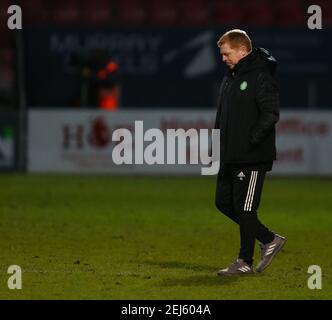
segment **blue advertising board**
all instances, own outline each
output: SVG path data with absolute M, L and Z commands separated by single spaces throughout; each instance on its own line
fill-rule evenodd
M 87 28 L 35 28 L 31 27 L 24 30 L 26 72 L 28 91 L 28 100 L 31 105 L 75 105 L 78 96 L 81 70 L 80 65 L 95 57 L 98 51 L 119 64 L 120 75 L 124 90 L 132 99 L 125 99 L 123 105 L 134 106 L 144 105 L 141 95 L 146 96 L 146 106 L 149 100 L 148 96 L 171 96 L 171 91 L 167 91 L 170 85 L 174 86 L 174 98 L 179 99 L 179 105 L 196 103 L 198 106 L 206 101 L 205 105 L 213 105 L 213 101 L 207 101 L 208 97 L 213 95 L 218 82 L 222 76 L 224 69 L 216 43 L 218 39 L 226 30 L 221 28 L 134 28 L 103 28 L 99 29 Z M 247 30 L 256 47 L 265 47 L 278 61 L 278 76 L 282 79 L 299 78 L 299 88 L 304 78 L 312 80 L 328 78 L 331 68 L 332 47 L 329 40 L 330 30 L 313 31 L 304 29 L 260 29 L 258 30 Z M 195 91 L 196 99 L 188 99 L 188 93 Z

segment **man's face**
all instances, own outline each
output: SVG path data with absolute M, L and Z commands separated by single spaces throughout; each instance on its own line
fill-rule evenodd
M 220 53 L 222 57 L 223 62 L 225 62 L 230 69 L 233 69 L 235 66 L 239 61 L 241 59 L 248 54 L 248 53 L 245 47 L 241 46 L 237 48 L 236 47 L 232 48 L 229 44 L 229 43 L 226 42 L 220 46 Z

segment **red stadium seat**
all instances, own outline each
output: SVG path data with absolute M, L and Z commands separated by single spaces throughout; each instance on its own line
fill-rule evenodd
M 1 46 L 0 49 L 0 64 L 3 65 L 13 66 L 15 60 L 14 55 L 14 50 L 12 46 Z
M 177 3 L 175 0 L 148 0 L 149 9 L 149 22 L 155 25 L 172 25 L 176 24 L 178 16 Z
M 214 0 L 212 4 L 212 13 L 213 19 L 216 24 L 222 25 L 233 26 L 237 26 L 241 24 L 243 20 L 243 12 L 242 1 L 236 0 L 226 0 L 222 1 L 218 0 Z
M 245 8 L 244 21 L 242 22 L 246 25 L 255 26 L 269 26 L 273 25 L 274 21 L 274 10 L 272 2 L 269 0 L 251 0 L 246 3 Z
M 276 25 L 281 26 L 306 26 L 306 6 L 304 2 L 300 0 L 279 0 L 274 3 L 276 11 Z
M 12 31 L 7 28 L 3 28 L 5 29 L 0 29 L 0 47 L 6 47 L 15 46 L 15 32 Z
M 89 24 L 95 24 L 99 25 L 102 24 L 106 24 L 112 22 L 112 19 L 111 4 L 109 0 L 85 0 L 83 3 L 83 19 L 84 23 Z
M 206 0 L 184 0 L 179 2 L 179 20 L 181 24 L 188 25 L 193 25 L 200 26 L 207 25 L 209 22 L 209 14 L 208 1 Z
M 81 21 L 82 16 L 81 5 L 81 1 L 77 0 L 62 0 L 54 2 L 53 7 L 53 21 L 57 24 L 73 24 L 80 23 Z
M 120 0 L 116 1 L 116 11 L 117 21 L 121 24 L 143 24 L 146 20 L 146 11 L 145 2 L 141 0 Z
M 10 1 L 8 0 L 1 0 L 0 3 L 0 30 L 4 30 L 8 29 L 7 27 L 7 23 L 9 15 L 7 11 L 9 6 L 11 5 Z
M 23 2 L 22 2 L 21 6 L 23 15 L 23 23 L 34 24 L 42 24 L 48 21 L 50 16 L 50 10 L 49 12 L 48 2 L 45 0 L 27 0 Z
M 29 23 L 44 23 L 48 20 L 49 16 L 49 12 L 45 4 L 45 0 L 24 0 L 26 1 L 21 1 L 20 6 L 22 10 L 23 20 L 23 27 L 25 23 L 31 24 Z M 10 16 L 7 11 L 10 5 L 15 4 L 15 1 L 1 0 L 0 3 L 0 29 L 7 28 L 7 21 Z
M 0 47 L 0 90 L 10 90 L 13 84 L 15 74 L 14 70 L 14 66 L 15 60 L 14 50 L 12 46 L 7 46 L 5 47 Z

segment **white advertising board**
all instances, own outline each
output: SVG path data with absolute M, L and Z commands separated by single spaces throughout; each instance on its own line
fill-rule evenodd
M 143 157 L 147 145 L 152 144 L 153 140 L 144 143 L 144 148 L 136 149 L 135 140 L 137 133 L 134 121 L 143 121 L 142 135 L 150 128 L 160 129 L 164 134 L 167 129 L 182 129 L 186 131 L 192 128 L 197 129 L 213 129 L 215 115 L 214 111 L 184 110 L 125 111 L 109 112 L 82 110 L 30 110 L 29 115 L 28 170 L 34 172 L 90 173 L 149 174 L 200 174 L 200 168 L 206 166 L 201 162 L 197 164 L 157 164 L 149 165 L 144 160 L 142 164 L 134 164 L 135 158 Z M 277 157 L 272 174 L 303 174 L 308 175 L 323 174 L 332 175 L 332 112 L 307 112 L 283 111 L 277 126 Z M 131 149 L 133 164 L 115 164 L 112 152 L 116 144 L 120 144 L 113 132 L 118 129 L 132 133 L 133 145 L 127 145 Z M 205 162 L 208 146 L 198 149 L 198 140 L 191 136 L 194 147 L 189 150 L 203 156 L 198 158 Z M 165 151 L 165 163 L 167 158 L 166 141 L 162 147 Z M 153 142 L 161 144 L 161 140 Z M 187 162 L 191 154 L 187 154 Z M 187 152 L 190 147 L 187 143 Z

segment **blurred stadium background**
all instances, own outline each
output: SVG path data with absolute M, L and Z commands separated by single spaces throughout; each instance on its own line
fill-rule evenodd
M 114 144 L 111 140 L 112 129 L 121 128 L 133 129 L 134 120 L 144 120 L 144 129 L 151 128 L 212 128 L 215 115 L 217 94 L 224 69 L 216 43 L 220 35 L 231 28 L 241 28 L 247 31 L 256 47 L 265 47 L 278 61 L 277 75 L 281 97 L 281 118 L 277 131 L 278 157 L 274 170 L 268 180 L 267 197 L 261 208 L 272 211 L 266 214 L 267 221 L 278 222 L 286 231 L 297 230 L 308 240 L 309 224 L 320 223 L 314 230 L 314 238 L 327 245 L 331 239 L 327 231 L 332 221 L 327 214 L 331 209 L 332 142 L 331 57 L 332 0 L 303 1 L 299 0 L 180 0 L 34 0 L 14 1 L 0 0 L 0 159 L 1 187 L 4 194 L 2 206 L 2 243 L 14 242 L 1 252 L 1 264 L 4 269 L 10 262 L 48 270 L 52 267 L 46 261 L 57 260 L 59 268 L 71 268 L 60 259 L 73 262 L 75 269 L 80 263 L 79 254 L 84 255 L 83 244 L 91 258 L 90 264 L 111 263 L 100 258 L 104 244 L 99 247 L 99 258 L 92 258 L 94 251 L 84 239 L 84 235 L 96 241 L 113 243 L 120 253 L 121 246 L 116 243 L 132 236 L 133 245 L 125 254 L 131 259 L 128 265 L 118 257 L 116 270 L 109 279 L 100 274 L 104 282 L 123 283 L 126 276 L 139 288 L 149 275 L 141 272 L 134 262 L 134 255 L 143 248 L 135 248 L 133 238 L 147 246 L 150 253 L 158 250 L 149 246 L 147 241 L 156 241 L 168 254 L 159 253 L 160 267 L 190 270 L 192 278 L 173 286 L 181 294 L 170 293 L 158 296 L 155 292 L 144 297 L 218 298 L 223 295 L 207 293 L 215 283 L 214 277 L 193 279 L 195 271 L 210 272 L 217 266 L 216 250 L 210 253 L 216 258 L 209 266 L 200 268 L 199 250 L 218 242 L 218 237 L 225 234 L 236 243 L 230 224 L 216 233 L 206 226 L 202 242 L 192 241 L 197 247 L 197 259 L 187 256 L 192 264 L 184 265 L 164 261 L 170 254 L 169 250 L 177 246 L 185 251 L 182 241 L 192 238 L 200 223 L 200 213 L 205 212 L 206 225 L 221 223 L 213 207 L 214 179 L 200 177 L 196 166 L 159 166 L 137 165 L 118 167 L 112 162 L 111 153 Z M 45 297 L 95 297 L 83 291 L 69 294 L 56 290 L 52 281 L 44 288 L 42 277 L 33 279 L 35 285 L 24 297 L 44 297 L 37 288 L 36 282 L 45 290 Z M 8 6 L 19 3 L 23 12 L 23 29 L 14 31 L 7 28 Z M 320 5 L 323 13 L 323 30 L 309 30 L 307 7 L 312 4 Z M 175 224 L 182 211 L 188 219 L 194 215 L 191 225 L 165 236 L 158 223 L 166 224 L 169 219 Z M 304 211 L 295 225 L 288 219 L 286 227 L 279 219 L 298 202 Z M 93 292 L 99 297 L 140 297 L 134 293 L 114 295 L 96 286 Z M 280 282 L 272 297 L 285 297 L 280 288 L 292 290 L 299 287 L 285 284 L 293 274 Z M 149 272 L 161 272 L 148 253 L 144 257 Z M 317 255 L 307 256 L 306 263 L 320 263 L 316 243 L 311 242 Z M 165 272 L 162 280 L 169 291 L 174 274 Z M 82 212 L 81 231 L 64 226 L 73 224 Z M 276 203 L 274 192 L 287 198 L 283 207 Z M 242 284 L 237 284 L 239 291 L 232 291 L 227 297 L 251 297 L 239 294 Z M 101 225 L 113 222 L 116 226 L 115 235 Z M 63 234 L 64 248 L 57 247 L 58 235 L 54 230 Z M 202 202 L 190 213 L 187 207 L 197 200 Z M 302 279 L 307 265 L 301 265 L 301 275 L 295 274 L 294 279 Z M 310 297 L 306 293 L 294 291 L 293 297 Z M 325 255 L 320 264 L 332 268 Z M 296 249 L 303 258 L 307 253 L 290 245 L 290 251 Z M 70 234 L 82 240 L 70 249 L 74 242 Z M 172 239 L 169 247 L 161 243 L 161 239 Z M 138 237 L 133 221 L 142 227 Z M 106 174 L 99 178 L 79 174 Z M 203 290 L 192 293 L 193 283 Z M 183 251 L 174 253 L 180 259 L 186 256 Z M 143 241 L 144 230 L 153 233 Z M 53 242 L 47 237 L 43 238 L 42 231 L 52 236 Z M 312 186 L 316 189 L 310 196 L 306 193 Z M 229 253 L 221 257 L 228 264 Z M 195 188 L 200 189 L 200 178 L 204 181 L 200 193 Z M 140 204 L 135 209 L 126 203 Z M 259 286 L 258 282 L 251 282 L 252 288 Z M 61 285 L 64 278 L 54 278 Z M 294 177 L 311 177 L 302 181 Z M 182 232 L 188 239 L 180 240 Z M 211 244 L 206 240 L 212 233 Z M 46 260 L 37 262 L 40 255 Z M 127 177 L 113 177 L 121 173 Z M 62 177 L 63 173 L 76 175 Z M 148 222 L 158 215 L 155 222 Z M 3 296 L 9 297 L 8 289 Z M 137 184 L 139 191 L 132 187 Z
M 216 42 L 220 35 L 228 29 L 238 27 L 247 30 L 256 45 L 267 49 L 278 59 L 278 77 L 281 95 L 282 120 L 278 128 L 279 158 L 276 173 L 332 174 L 331 101 L 330 94 L 332 87 L 330 76 L 332 47 L 329 40 L 332 21 L 332 1 L 315 1 L 323 10 L 323 30 L 309 30 L 307 25 L 309 1 L 291 0 L 272 1 L 268 0 L 241 1 L 237 0 L 216 1 L 212 0 L 175 1 L 158 0 L 130 0 L 62 1 L 28 0 L 19 2 L 23 11 L 23 30 L 13 31 L 7 28 L 7 7 L 14 2 L 3 0 L 1 4 L 0 64 L 1 148 L 2 157 L 0 165 L 3 170 L 38 171 L 114 172 L 118 170 L 104 159 L 112 146 L 109 140 L 111 130 L 120 126 L 132 128 L 133 120 L 145 120 L 146 129 L 150 126 L 161 128 L 210 128 L 213 124 L 217 95 L 223 69 Z M 151 171 L 145 165 L 138 169 L 133 166 L 128 171 Z M 47 135 L 39 134 L 47 129 Z

